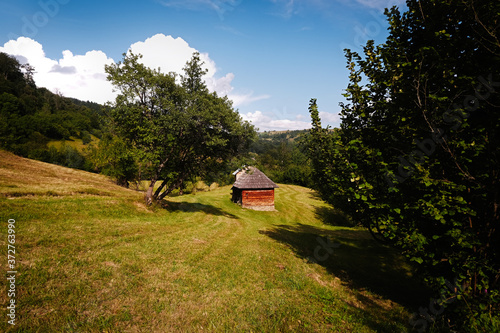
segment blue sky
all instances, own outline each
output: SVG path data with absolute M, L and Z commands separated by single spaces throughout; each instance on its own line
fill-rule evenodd
M 69 0 L 11 1 L 0 1 L 0 51 L 10 53 L 36 67 L 35 80 L 38 86 L 44 86 L 65 96 L 102 103 L 113 98 L 111 87 L 105 80 L 104 65 L 121 60 L 123 53 L 130 49 L 137 53 L 143 53 L 145 64 L 152 67 L 160 67 L 165 71 L 179 71 L 192 52 L 199 51 L 203 56 L 209 70 L 206 80 L 209 88 L 232 99 L 243 118 L 251 121 L 261 130 L 303 129 L 311 126 L 307 109 L 310 98 L 317 98 L 324 125 L 339 126 L 339 102 L 343 101 L 342 92 L 347 86 L 348 76 L 343 48 L 358 50 L 370 38 L 381 44 L 387 35 L 383 8 L 402 4 L 401 0 L 199 0 L 83 1 Z

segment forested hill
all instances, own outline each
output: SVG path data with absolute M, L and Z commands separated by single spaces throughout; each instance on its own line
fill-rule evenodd
M 280 183 L 293 184 L 308 187 L 312 187 L 311 174 L 312 171 L 310 162 L 304 151 L 305 147 L 303 144 L 304 139 L 309 130 L 293 130 L 289 131 L 273 131 L 259 132 L 256 140 L 250 147 L 250 155 L 252 159 L 251 163 L 254 164 L 274 181 Z
M 49 142 L 55 140 L 80 140 L 85 144 L 94 139 L 101 137 L 101 117 L 104 111 L 101 105 L 90 102 L 85 102 L 55 94 L 44 88 L 37 88 L 32 77 L 35 69 L 25 64 L 20 64 L 15 58 L 4 53 L 0 53 L 0 147 L 22 156 L 81 169 L 90 169 L 79 151 L 70 145 L 48 146 Z

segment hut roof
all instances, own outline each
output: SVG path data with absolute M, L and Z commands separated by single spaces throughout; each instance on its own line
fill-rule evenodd
M 248 167 L 240 171 L 244 174 L 240 175 L 233 185 L 233 187 L 241 189 L 263 189 L 278 188 L 278 186 L 271 180 L 261 171 L 254 167 Z

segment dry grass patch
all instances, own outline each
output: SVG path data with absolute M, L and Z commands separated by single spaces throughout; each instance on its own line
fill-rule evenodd
M 71 169 L 43 162 L 28 159 L 20 157 L 6 151 L 0 150 L 0 192 L 9 197 L 33 196 L 37 195 L 44 196 L 87 195 L 102 195 L 107 196 L 118 194 L 121 196 L 137 196 L 138 193 L 133 191 L 124 189 L 112 183 L 108 177 L 83 171 Z

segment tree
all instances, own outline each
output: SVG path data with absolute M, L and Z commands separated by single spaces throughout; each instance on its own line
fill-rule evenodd
M 498 331 L 500 319 L 494 315 L 499 313 L 500 265 L 500 131 L 500 72 L 500 45 L 498 33 L 500 3 L 488 1 L 409 0 L 407 4 L 408 10 L 403 14 L 395 7 L 385 12 L 390 25 L 387 43 L 377 46 L 370 40 L 364 48 L 364 56 L 345 50 L 351 80 L 345 94 L 348 103 L 341 103 L 342 127 L 332 133 L 322 128 L 315 100 L 311 101 L 310 109 L 313 125 L 309 138 L 309 154 L 313 162 L 315 184 L 323 198 L 364 224 L 379 239 L 393 245 L 419 266 L 428 283 L 442 293 L 442 305 L 447 307 L 445 315 L 463 330 L 484 328 Z M 428 319 L 416 317 L 412 322 L 416 328 L 425 329 Z M 456 283 L 458 290 L 448 290 Z
M 0 91 L 9 93 L 14 94 L 18 93 L 26 84 L 25 78 L 22 73 L 21 70 L 22 65 L 18 61 L 16 58 L 0 51 Z
M 136 180 L 138 177 L 138 166 L 133 153 L 123 140 L 117 136 L 114 136 L 110 133 L 106 133 L 96 145 L 91 144 L 86 149 L 87 156 L 95 171 L 102 173 L 115 179 L 117 184 L 129 188 L 129 182 Z
M 167 74 L 148 68 L 140 62 L 141 56 L 130 53 L 124 54 L 123 62 L 106 66 L 108 78 L 120 92 L 115 102 L 111 115 L 115 131 L 131 148 L 150 176 L 150 183 L 145 196 L 147 204 L 160 200 L 187 181 L 196 176 L 202 176 L 215 167 L 221 165 L 230 157 L 236 155 L 249 144 L 255 133 L 252 125 L 243 121 L 228 99 L 219 97 L 214 93 L 209 92 L 202 78 L 205 73 L 198 53 L 195 53 L 184 69 L 186 75 L 180 77 L 180 84 L 176 83 L 177 76 L 172 73 Z M 155 184 L 161 180 L 161 184 L 155 190 Z

